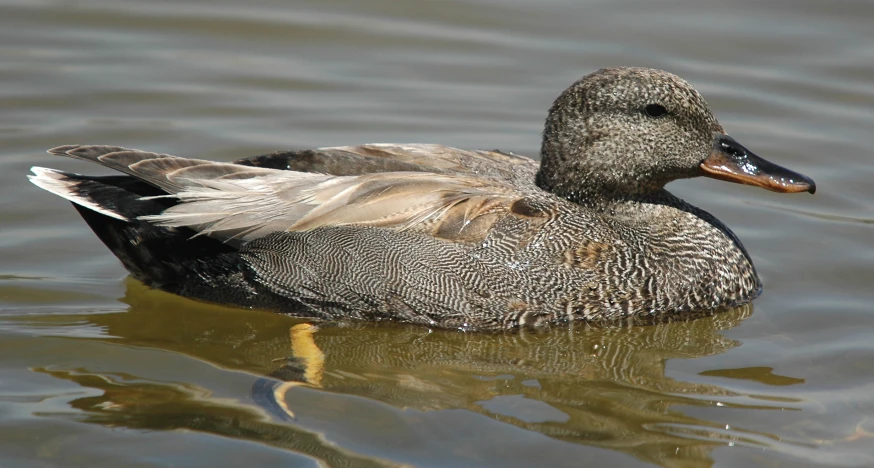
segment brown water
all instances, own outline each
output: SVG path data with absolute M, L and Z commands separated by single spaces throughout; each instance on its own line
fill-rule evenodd
M 795 2 L 595 1 L 296 1 L 294 6 L 268 0 L 77 1 L 1 0 L 0 10 L 0 466 L 266 466 L 270 464 L 352 466 L 576 466 L 585 462 L 623 466 L 874 466 L 874 192 L 871 135 L 874 128 L 874 4 L 866 1 Z M 299 322 L 280 315 L 207 306 L 150 290 L 130 279 L 67 203 L 28 184 L 25 175 L 33 164 L 89 173 L 100 168 L 45 155 L 45 148 L 68 143 L 114 144 L 223 161 L 273 150 L 371 142 L 425 142 L 536 154 L 542 121 L 553 98 L 573 80 L 602 66 L 635 65 L 668 69 L 688 79 L 705 95 L 729 133 L 759 154 L 815 178 L 819 193 L 787 196 L 706 179 L 672 183 L 672 191 L 717 215 L 744 240 L 765 282 L 765 294 L 751 307 L 689 322 L 611 330 L 563 329 L 502 335 L 470 334 L 395 326 L 324 327 L 310 337 L 325 355 L 292 362 L 311 385 L 287 385 L 269 393 L 260 378 L 279 369 L 291 353 L 289 328 Z

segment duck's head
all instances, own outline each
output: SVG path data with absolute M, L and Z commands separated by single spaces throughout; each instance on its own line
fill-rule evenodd
M 810 178 L 773 164 L 757 156 L 726 134 L 700 94 L 681 78 L 663 71 L 643 68 L 612 68 L 599 70 L 574 83 L 557 98 L 549 112 L 543 135 L 541 168 L 537 175 L 537 184 L 542 188 L 574 201 L 585 203 L 608 199 L 637 198 L 660 192 L 667 183 L 676 179 L 703 176 L 760 187 L 779 192 L 815 192 L 815 184 Z

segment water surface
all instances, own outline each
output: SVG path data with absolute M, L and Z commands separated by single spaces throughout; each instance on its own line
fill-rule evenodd
M 148 1 L 1 1 L 0 10 L 0 466 L 227 466 L 277 464 L 299 466 L 577 466 L 583 461 L 621 466 L 874 466 L 874 287 L 874 183 L 870 136 L 874 123 L 874 3 L 859 1 L 774 3 L 730 0 L 704 6 L 692 1 L 346 1 Z M 26 183 L 32 164 L 92 173 L 100 168 L 46 155 L 44 149 L 70 143 L 112 144 L 224 161 L 280 149 L 376 142 L 423 142 L 537 154 L 542 121 L 553 98 L 577 77 L 616 64 L 665 68 L 686 78 L 704 94 L 728 132 L 756 153 L 816 179 L 817 195 L 782 195 L 712 180 L 675 181 L 671 191 L 711 212 L 735 230 L 751 253 L 765 284 L 765 294 L 751 306 L 694 321 L 615 329 L 561 328 L 535 333 L 471 334 L 392 325 L 325 327 L 292 343 L 289 330 L 301 321 L 275 314 L 204 305 L 151 290 L 131 279 L 67 203 Z

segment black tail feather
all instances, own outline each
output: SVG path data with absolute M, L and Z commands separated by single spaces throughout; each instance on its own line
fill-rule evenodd
M 258 300 L 257 286 L 250 283 L 248 269 L 236 249 L 217 240 L 204 236 L 193 237 L 194 232 L 188 229 L 159 227 L 136 218 L 140 216 L 159 213 L 175 202 L 172 198 L 142 199 L 166 193 L 159 189 L 129 176 L 86 176 L 67 174 L 77 195 L 109 211 L 122 215 L 127 221 L 114 218 L 75 203 L 75 207 L 94 232 L 121 262 L 133 277 L 152 287 L 191 298 L 214 302 L 244 306 L 256 305 L 264 299 Z

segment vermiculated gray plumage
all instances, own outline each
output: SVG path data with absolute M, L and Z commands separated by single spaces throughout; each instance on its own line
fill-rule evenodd
M 128 176 L 88 177 L 35 167 L 32 182 L 73 202 L 96 232 L 135 277 L 152 286 L 200 300 L 269 309 L 322 319 L 391 319 L 431 326 L 494 329 L 575 321 L 609 322 L 632 316 L 657 316 L 715 310 L 749 302 L 762 289 L 749 256 L 733 233 L 712 216 L 671 195 L 663 186 L 672 180 L 701 174 L 781 191 L 814 190 L 810 180 L 771 164 L 771 170 L 801 178 L 790 184 L 730 171 L 733 157 L 749 163 L 761 160 L 725 135 L 701 96 L 676 76 L 652 69 L 605 69 L 576 82 L 557 99 L 546 122 L 540 166 L 528 158 L 492 151 L 466 151 L 438 145 L 369 145 L 274 153 L 225 164 L 106 146 L 62 146 L 49 152 L 103 164 Z M 644 109 L 654 102 L 665 109 L 665 115 L 652 116 Z

